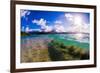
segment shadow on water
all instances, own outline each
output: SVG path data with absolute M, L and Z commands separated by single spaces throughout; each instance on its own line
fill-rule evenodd
M 52 47 L 49 47 L 48 50 L 49 51 L 49 55 L 52 61 L 62 61 L 63 59 L 62 53 L 56 50 Z
M 56 48 L 49 45 L 48 48 L 49 56 L 52 62 L 53 61 L 63 61 L 64 60 L 62 52 L 59 51 L 55 49 Z
M 73 46 L 68 47 L 63 45 L 63 44 L 55 41 L 51 41 L 48 45 L 48 48 L 49 56 L 52 62 L 53 61 L 59 61 L 72 60 L 84 60 L 89 59 L 89 51 L 85 51 L 84 49 L 81 49 L 77 47 Z

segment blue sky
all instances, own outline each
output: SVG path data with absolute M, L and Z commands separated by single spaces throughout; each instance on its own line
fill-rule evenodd
M 33 33 L 33 31 L 46 32 L 53 32 L 51 31 L 58 32 L 89 32 L 90 18 L 90 14 L 88 13 L 70 12 L 64 12 L 48 11 L 43 11 L 27 10 L 20 10 L 21 26 L 21 31 L 28 32 L 32 31 Z

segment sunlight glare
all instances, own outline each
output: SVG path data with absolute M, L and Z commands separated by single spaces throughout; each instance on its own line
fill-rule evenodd
M 82 17 L 78 15 L 77 16 L 76 15 L 74 19 L 74 23 L 77 27 L 78 26 L 82 24 Z
M 75 39 L 80 40 L 82 39 L 84 35 L 81 33 L 75 35 Z

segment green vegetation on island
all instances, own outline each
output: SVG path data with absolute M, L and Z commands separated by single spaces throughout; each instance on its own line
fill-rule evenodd
M 21 32 L 21 36 L 29 36 L 30 34 L 25 32 Z

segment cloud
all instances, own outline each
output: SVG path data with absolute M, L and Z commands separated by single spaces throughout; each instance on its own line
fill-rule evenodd
M 83 24 L 83 20 L 81 15 L 75 15 L 74 18 L 74 25 L 82 25 Z
M 45 18 L 40 18 L 39 20 L 35 19 L 31 22 L 34 24 L 35 23 L 41 27 L 39 29 L 44 32 L 53 32 L 51 31 L 58 32 L 80 32 L 89 33 L 89 24 L 87 24 L 83 23 L 80 16 L 74 16 L 73 15 L 74 20 L 73 18 L 73 24 L 69 24 L 69 26 L 65 27 L 62 23 L 62 22 L 57 20 L 53 22 L 55 23 L 51 25 L 49 25 L 47 24 L 47 20 L 43 19 Z M 70 14 L 66 14 L 66 17 L 69 17 L 67 18 L 72 17 Z M 75 19 L 75 17 L 76 17 L 76 18 Z M 77 20 L 77 21 L 76 22 L 76 20 Z M 79 21 L 78 22 L 78 20 L 79 20 Z M 71 22 L 72 22 L 72 21 L 71 20 Z
M 30 30 L 28 26 L 27 26 L 25 30 L 25 32 L 29 32 Z
M 53 28 L 52 26 L 46 26 L 44 32 L 50 32 L 54 29 Z
M 76 25 L 67 27 L 67 30 L 65 31 L 70 32 L 80 32 L 85 33 L 89 33 L 90 30 L 89 27 L 90 29 L 89 24 L 82 24 L 80 25 Z
M 81 26 L 82 30 L 80 31 L 87 33 L 91 32 L 90 31 L 90 27 L 89 24 L 85 24 L 85 23 Z
M 59 21 L 57 20 L 53 23 L 58 24 L 62 24 L 62 21 Z
M 28 33 L 29 32 L 31 32 L 36 31 L 41 32 L 41 29 L 32 29 L 28 27 L 30 26 L 28 26 L 23 30 Z M 23 27 L 22 26 L 22 28 L 23 28 Z
M 35 23 L 41 27 L 40 29 L 44 32 L 53 32 L 51 31 L 58 32 L 66 32 L 65 27 L 63 26 L 61 21 L 56 20 L 53 25 L 47 25 L 47 21 L 44 19 L 42 18 L 39 20 L 34 19 L 32 22 L 33 22 L 33 25 Z
M 66 12 L 65 17 L 69 20 L 70 20 L 69 26 L 66 28 L 67 33 L 68 32 L 78 32 L 89 33 L 89 24 L 84 23 L 84 21 L 82 15 L 74 15 L 67 13 Z
M 36 25 L 45 26 L 46 26 L 46 20 L 42 18 L 40 20 L 36 20 L 36 19 L 31 22 L 38 24 Z
M 69 13 L 66 13 L 65 16 L 67 20 L 72 21 L 73 21 L 73 15 Z
M 32 21 L 34 25 L 34 23 L 35 23 L 41 27 L 41 29 L 40 27 L 41 31 L 48 32 L 52 31 L 53 27 L 52 26 L 48 26 L 47 23 L 47 21 L 45 19 L 41 18 L 40 20 L 36 20 L 36 19 Z
M 55 32 L 66 32 L 66 31 L 63 25 L 57 24 L 55 24 L 54 27 Z
M 21 17 L 25 17 L 26 15 L 30 15 L 31 12 L 26 10 L 21 10 Z
M 76 32 L 80 32 L 89 33 L 89 24 L 86 24 L 83 19 L 83 16 L 81 15 L 75 15 L 74 18 L 74 23 L 73 24 L 75 25 L 73 25 L 75 29 Z
M 66 32 L 65 28 L 62 24 L 62 21 L 57 20 L 53 23 L 55 23 L 53 28 L 54 30 L 54 32 Z

